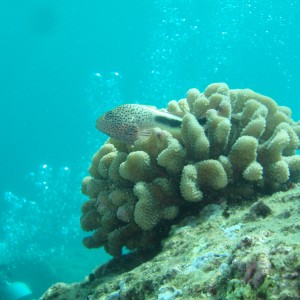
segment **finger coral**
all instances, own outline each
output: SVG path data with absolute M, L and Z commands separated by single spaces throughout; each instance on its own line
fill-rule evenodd
M 110 138 L 93 157 L 89 170 L 90 176 L 83 179 L 82 192 L 90 198 L 82 207 L 81 227 L 85 230 L 93 233 L 84 239 L 84 244 L 89 248 L 104 246 L 107 252 L 114 256 L 121 255 L 123 246 L 129 249 L 146 249 L 158 244 L 173 222 L 182 216 L 185 210 L 200 203 L 205 199 L 212 199 L 218 197 L 238 199 L 258 193 L 269 194 L 286 188 L 289 183 L 300 181 L 300 156 L 295 153 L 299 147 L 300 124 L 290 119 L 291 112 L 288 108 L 280 106 L 272 99 L 249 90 L 230 90 L 225 83 L 216 83 L 208 86 L 203 93 L 194 88 L 188 91 L 186 98 L 178 101 L 172 100 L 167 107 L 168 111 L 182 118 L 181 135 L 175 138 L 170 132 L 155 127 L 147 139 L 138 139 L 132 146 Z

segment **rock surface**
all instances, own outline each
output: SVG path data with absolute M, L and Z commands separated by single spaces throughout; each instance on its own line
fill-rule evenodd
M 121 256 L 98 268 L 80 283 L 68 284 L 58 283 L 53 286 L 42 296 L 40 300 L 65 300 L 74 299 L 105 300 L 126 299 L 134 300 L 153 299 L 160 300 L 183 299 L 242 299 L 246 300 L 263 299 L 300 299 L 300 185 L 294 185 L 287 191 L 249 201 L 228 205 L 226 201 L 208 205 L 203 208 L 198 215 L 185 217 L 179 224 L 173 226 L 167 238 L 163 240 L 161 249 L 155 253 L 142 254 L 137 252 Z

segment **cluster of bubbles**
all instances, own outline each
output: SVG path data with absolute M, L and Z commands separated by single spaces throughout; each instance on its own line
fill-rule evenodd
M 200 25 L 200 20 L 191 17 L 193 0 L 183 1 L 175 1 L 174 3 L 164 0 L 156 0 L 155 4 L 160 16 L 158 23 L 151 31 L 148 49 L 146 66 L 147 66 L 145 77 L 147 82 L 143 82 L 141 90 L 145 99 L 158 106 L 161 106 L 161 104 L 153 102 L 153 99 L 159 99 L 160 102 L 165 102 L 170 99 L 184 93 L 184 89 L 189 85 L 193 84 L 193 82 L 186 83 L 187 80 L 191 80 L 191 76 L 186 77 L 184 70 L 188 63 L 190 55 L 186 51 L 191 48 L 185 46 L 191 42 L 191 46 L 196 46 L 193 40 L 198 41 L 198 29 Z
M 28 174 L 27 182 L 32 191 L 32 195 L 30 199 L 17 195 L 10 191 L 5 192 L 1 200 L 0 221 L 0 271 L 9 274 L 16 266 L 20 264 L 20 260 L 33 262 L 37 260 L 46 262 L 48 258 L 54 255 L 63 255 L 65 248 L 79 243 L 81 233 L 79 228 L 79 224 L 81 196 L 79 188 L 80 186 L 80 179 L 72 175 L 69 167 L 64 167 L 55 169 L 45 164 L 40 166 L 36 172 L 32 172 Z
M 49 258 L 66 257 L 70 252 L 71 247 L 73 252 L 80 248 L 83 234 L 79 226 L 81 204 L 84 199 L 80 191 L 81 181 L 85 175 L 91 157 L 100 145 L 105 141 L 106 137 L 102 134 L 102 141 L 94 127 L 95 119 L 109 109 L 120 104 L 122 76 L 117 72 L 95 72 L 90 75 L 89 84 L 86 90 L 86 94 L 88 105 L 88 119 L 92 122 L 88 127 L 92 129 L 87 132 L 86 145 L 88 151 L 81 156 L 79 161 L 70 167 L 66 166 L 56 168 L 46 164 L 42 164 L 34 172 L 29 172 L 25 179 L 27 188 L 26 197 L 11 191 L 5 191 L 0 200 L 0 280 L 11 280 L 16 276 L 11 274 L 20 273 L 22 269 L 26 269 L 31 264 L 35 264 L 34 269 L 49 267 Z M 1 284 L 0 286 L 0 300 L 1 298 Z
M 148 61 L 146 73 L 147 83 L 143 82 L 141 90 L 146 98 L 159 99 L 164 102 L 179 95 L 184 95 L 187 89 L 191 87 L 203 88 L 211 82 L 224 81 L 236 87 L 246 87 L 250 86 L 254 89 L 268 92 L 274 89 L 274 85 L 268 78 L 276 72 L 276 77 L 279 85 L 287 91 L 293 86 L 297 90 L 296 80 L 293 76 L 294 62 L 299 60 L 298 48 L 293 46 L 292 39 L 296 36 L 299 40 L 299 35 L 295 28 L 296 18 L 300 10 L 295 0 L 290 0 L 286 3 L 254 0 L 249 0 L 238 2 L 230 0 L 201 1 L 193 0 L 156 0 L 154 2 L 159 13 L 159 20 L 152 29 L 146 56 Z

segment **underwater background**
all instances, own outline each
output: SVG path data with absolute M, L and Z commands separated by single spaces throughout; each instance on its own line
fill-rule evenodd
M 196 87 L 202 91 L 209 84 L 215 82 L 226 82 L 230 88 L 249 88 L 271 97 L 280 105 L 288 106 L 293 110 L 293 120 L 300 120 L 299 88 L 300 84 L 300 6 L 297 0 L 278 1 L 188 0 L 131 0 L 49 1 L 29 1 L 1 0 L 0 5 L 0 106 L 1 137 L 0 160 L 0 281 L 24 281 L 33 291 L 34 297 L 38 297 L 53 283 L 59 281 L 69 282 L 80 281 L 96 267 L 110 258 L 102 249 L 88 250 L 81 245 L 83 235 L 79 223 L 81 205 L 86 198 L 80 193 L 81 179 L 86 175 L 92 154 L 103 144 L 107 137 L 95 129 L 95 121 L 99 115 L 123 103 L 140 103 L 165 107 L 169 100 L 183 98 L 189 88 Z

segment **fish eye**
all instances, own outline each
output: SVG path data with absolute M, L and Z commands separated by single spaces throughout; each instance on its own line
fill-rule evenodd
M 105 115 L 105 118 L 109 118 L 113 116 L 113 115 L 112 111 L 108 111 Z

